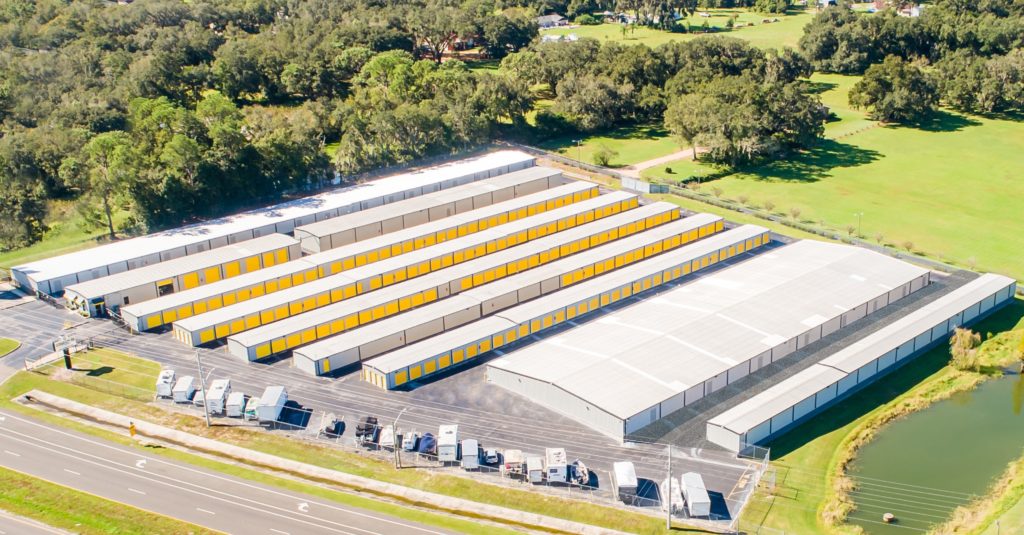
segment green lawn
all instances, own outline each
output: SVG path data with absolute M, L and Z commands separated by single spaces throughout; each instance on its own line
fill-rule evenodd
M 684 159 L 674 160 L 668 163 L 648 168 L 641 172 L 641 177 L 648 181 L 657 182 L 676 183 L 682 180 L 686 180 L 692 177 L 706 177 L 719 171 L 714 165 L 706 164 L 699 160 L 695 161 L 691 158 L 682 158 Z
M 82 217 L 75 211 L 72 203 L 61 201 L 54 201 L 50 205 L 46 223 L 48 230 L 44 235 L 42 240 L 30 246 L 9 251 L 0 252 L 0 268 L 8 269 L 24 263 L 95 246 L 106 233 L 106 228 L 84 229 Z M 115 214 L 115 226 L 123 222 L 128 214 L 122 212 Z
M 16 340 L 11 339 L 7 338 L 0 338 L 0 357 L 5 356 L 20 347 L 20 343 Z
M 610 161 L 609 168 L 622 167 L 660 157 L 681 150 L 677 140 L 659 124 L 623 126 L 601 134 L 573 136 L 557 138 L 541 143 L 539 147 L 588 163 L 594 163 L 593 156 L 602 145 L 606 146 L 619 153 Z M 583 142 L 577 146 L 577 138 Z
M 24 517 L 30 518 L 58 528 L 66 529 L 81 534 L 196 534 L 212 534 L 219 533 L 192 524 L 139 509 L 1 467 L 0 469 L 0 508 Z
M 72 358 L 72 371 L 65 370 L 62 359 L 42 369 L 42 372 L 57 379 L 65 380 L 115 394 L 119 396 L 142 401 L 150 401 L 155 394 L 155 380 L 161 369 L 160 365 L 156 362 L 135 357 L 116 350 L 102 348 L 74 354 Z
M 701 35 L 709 35 L 701 32 L 702 25 L 706 20 L 710 27 L 719 29 L 711 35 L 725 35 L 746 40 L 755 46 L 763 48 L 780 48 L 784 46 L 795 47 L 804 27 L 813 17 L 812 12 L 792 11 L 785 15 L 764 15 L 741 9 L 709 9 L 710 17 L 705 18 L 698 15 L 690 17 L 688 21 L 693 31 L 689 33 L 675 33 L 639 26 L 629 29 L 623 34 L 622 25 L 615 23 L 567 28 L 559 28 L 541 31 L 541 35 L 561 35 L 574 34 L 581 38 L 588 37 L 603 41 L 618 41 L 627 44 L 644 43 L 652 48 L 671 41 L 692 39 Z M 735 29 L 731 31 L 724 30 L 726 22 L 731 15 L 737 15 L 736 21 L 740 23 L 747 22 L 755 25 Z M 780 18 L 778 23 L 761 23 L 766 18 Z

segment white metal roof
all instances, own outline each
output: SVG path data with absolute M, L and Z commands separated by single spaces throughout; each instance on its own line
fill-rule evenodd
M 468 340 L 472 340 L 472 333 L 477 333 L 479 338 L 485 337 L 492 333 L 499 332 L 505 329 L 510 329 L 516 326 L 513 322 L 497 316 L 489 316 L 462 327 L 436 335 L 411 345 L 406 346 L 363 363 L 364 366 L 372 368 L 386 374 L 403 368 L 433 355 L 439 354 L 450 350 L 454 347 L 461 347 Z
M 285 387 L 277 385 L 267 386 L 266 388 L 260 397 L 260 403 L 264 406 L 273 406 L 283 402 L 287 399 Z
M 860 248 L 814 241 L 801 241 L 759 255 L 747 261 L 685 283 L 673 289 L 517 351 L 489 364 L 501 369 L 551 383 L 623 419 L 628 418 L 824 322 L 926 273 L 924 269 Z M 573 362 L 566 364 L 557 362 L 573 354 Z M 521 317 L 499 313 L 517 322 Z M 518 311 L 524 319 L 531 311 Z
M 560 170 L 544 167 L 533 167 L 468 184 L 398 202 L 297 227 L 296 231 L 312 236 L 321 237 L 360 227 L 370 222 L 384 220 L 405 214 L 411 214 L 433 207 L 442 205 L 457 199 L 469 198 L 491 191 L 528 182 L 542 178 L 561 175 Z
M 735 406 L 723 413 L 709 420 L 709 424 L 719 426 L 737 433 L 743 433 L 764 422 L 788 408 L 814 395 L 826 387 L 844 378 L 847 374 L 833 368 L 819 365 L 814 365 L 773 386 L 755 396 Z
M 65 290 L 87 298 L 97 297 L 178 276 L 183 274 L 221 265 L 236 260 L 298 244 L 294 238 L 281 234 L 272 234 L 250 240 L 166 261 L 136 269 L 68 286 Z
M 486 169 L 536 160 L 522 151 L 495 151 L 482 156 L 383 178 L 284 203 L 208 221 L 45 259 L 14 267 L 13 270 L 24 273 L 36 281 L 57 279 L 109 265 L 151 255 L 204 241 L 299 218 L 408 190 L 415 187 L 437 182 L 471 173 L 476 169 Z

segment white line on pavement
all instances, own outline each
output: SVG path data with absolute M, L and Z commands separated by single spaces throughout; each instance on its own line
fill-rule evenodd
M 196 507 L 197 511 L 203 512 L 211 515 L 215 515 L 216 513 L 212 511 Z
M 22 456 L 21 455 L 21 454 L 7 450 L 4 450 L 4 453 L 18 457 Z
M 147 494 L 143 491 L 132 488 L 128 488 L 129 491 L 142 495 L 146 495 Z
M 75 475 L 80 475 L 78 476 L 82 475 L 78 472 L 65 468 L 64 471 Z
M 270 531 L 284 535 L 291 535 L 287 532 L 283 531 L 272 528 L 270 528 Z

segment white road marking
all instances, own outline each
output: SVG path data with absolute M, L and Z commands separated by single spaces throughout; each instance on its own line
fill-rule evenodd
M 75 475 L 80 475 L 78 476 L 82 475 L 78 472 L 68 469 L 65 468 L 64 471 Z
M 283 531 L 272 528 L 270 528 L 270 531 L 284 535 L 291 535 L 287 532 Z
M 21 455 L 21 454 L 7 450 L 4 450 L 4 453 L 18 457 L 22 456 Z
M 135 464 L 136 468 L 143 469 L 145 468 L 145 465 L 147 461 L 144 459 L 139 459 L 141 460 L 137 460 Z
M 305 513 L 309 511 L 309 504 L 305 502 L 303 502 L 298 504 L 298 510 L 301 512 Z
M 142 495 L 146 495 L 146 493 L 142 491 L 136 489 L 130 488 L 128 488 L 129 491 Z
M 212 511 L 211 511 L 201 508 L 196 507 L 197 511 L 203 512 L 211 515 L 215 515 L 216 513 Z

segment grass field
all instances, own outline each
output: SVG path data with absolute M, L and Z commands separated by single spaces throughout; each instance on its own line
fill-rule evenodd
M 89 229 L 83 225 L 83 219 L 74 209 L 71 203 L 60 201 L 54 201 L 50 205 L 46 223 L 48 229 L 42 240 L 30 246 L 9 251 L 0 252 L 0 268 L 6 269 L 29 262 L 94 246 L 97 244 L 97 240 L 106 234 L 106 227 Z M 114 216 L 116 226 L 125 220 L 127 214 L 120 212 Z
M 793 10 L 785 15 L 774 15 L 768 16 L 741 9 L 711 9 L 706 11 L 712 15 L 706 18 L 696 15 L 687 19 L 693 31 L 689 33 L 675 33 L 639 26 L 629 29 L 623 34 L 623 26 L 617 23 L 604 24 L 593 26 L 582 26 L 558 28 L 542 31 L 541 35 L 561 35 L 574 34 L 581 38 L 588 37 L 603 41 L 617 41 L 628 45 L 640 43 L 653 47 L 672 41 L 692 39 L 701 35 L 709 35 L 701 32 L 702 25 L 706 20 L 709 26 L 717 30 L 711 35 L 724 35 L 745 40 L 758 47 L 767 48 L 795 47 L 804 27 L 813 18 L 813 13 Z M 726 21 L 733 15 L 737 16 L 736 22 L 754 23 L 753 26 L 739 28 L 729 31 L 725 29 Z M 778 23 L 761 23 L 765 18 L 780 18 Z
M 619 153 L 609 163 L 609 167 L 614 168 L 623 167 L 670 154 L 681 149 L 677 141 L 662 126 L 655 124 L 625 126 L 597 135 L 586 135 L 557 138 L 541 143 L 539 147 L 588 163 L 594 163 L 593 156 L 603 145 Z M 576 139 L 582 141 L 577 145 Z
M 71 530 L 75 533 L 90 535 L 95 534 L 192 534 L 196 535 L 220 533 L 182 521 L 142 510 L 0 467 L 0 508 L 24 517 L 33 519 L 54 527 Z
M 20 347 L 20 342 L 9 338 L 0 338 L 0 357 L 3 357 Z
M 845 440 L 882 411 L 897 410 L 903 405 L 930 395 L 940 395 L 957 385 L 958 378 L 967 377 L 948 366 L 949 356 L 948 347 L 939 346 L 922 355 L 846 400 L 822 413 L 771 443 L 773 466 L 777 469 L 776 488 L 772 493 L 761 488 L 744 513 L 744 525 L 760 525 L 789 533 L 826 533 L 820 519 L 820 509 L 830 483 L 829 478 L 836 469 L 838 451 Z M 1024 301 L 1017 300 L 974 327 L 978 332 L 1001 332 L 1024 329 Z

